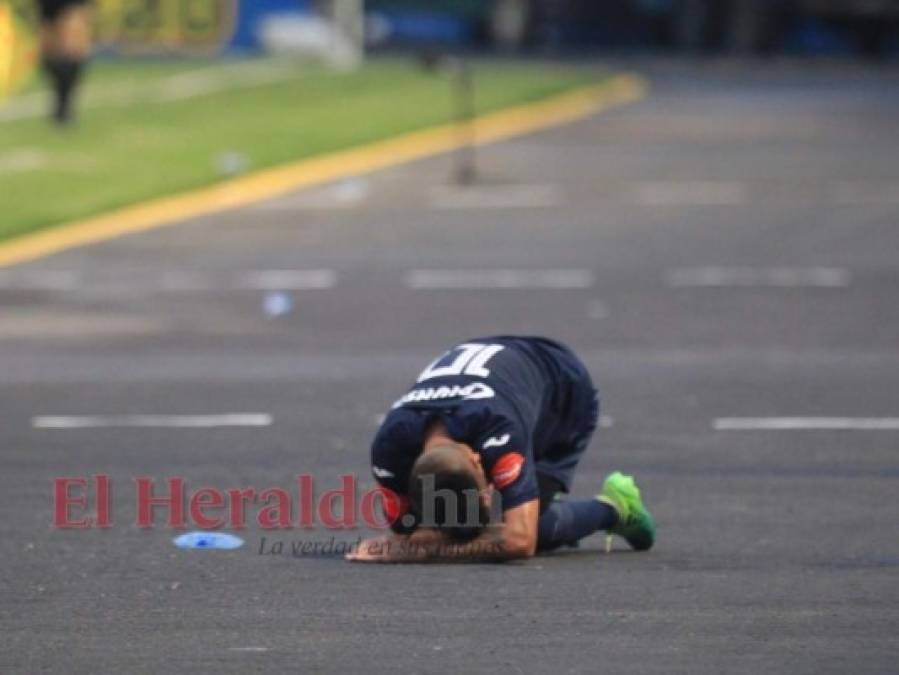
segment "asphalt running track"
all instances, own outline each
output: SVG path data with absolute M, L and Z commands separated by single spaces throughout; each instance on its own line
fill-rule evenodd
M 480 151 L 482 182 L 462 192 L 448 185 L 448 158 L 428 160 L 229 213 L 54 256 L 0 273 L 0 495 L 0 672 L 396 672 L 893 673 L 899 658 L 899 300 L 899 73 L 840 64 L 818 66 L 666 63 L 627 63 L 654 82 L 649 100 Z M 649 554 L 603 553 L 599 536 L 572 550 L 520 564 L 405 567 L 348 565 L 329 555 L 290 556 L 290 543 L 330 540 L 326 530 L 267 533 L 267 546 L 283 541 L 283 555 L 259 555 L 260 529 L 246 530 L 247 546 L 235 552 L 185 552 L 174 548 L 168 528 L 135 529 L 133 476 L 184 476 L 191 487 L 292 487 L 295 474 L 313 473 L 321 490 L 336 487 L 340 474 L 359 472 L 367 485 L 366 447 L 379 416 L 426 360 L 451 341 L 494 332 L 549 334 L 568 342 L 583 355 L 603 390 L 605 421 L 577 478 L 576 493 L 591 495 L 612 468 L 635 473 L 660 524 L 658 547 Z M 52 478 L 101 473 L 113 477 L 113 528 L 59 532 L 52 528 Z

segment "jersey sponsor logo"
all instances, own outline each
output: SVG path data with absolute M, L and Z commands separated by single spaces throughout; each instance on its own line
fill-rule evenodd
M 520 454 L 513 452 L 503 454 L 495 464 L 491 472 L 491 480 L 494 486 L 500 490 L 510 485 L 516 481 L 520 475 L 525 461 L 524 457 Z
M 495 396 L 494 390 L 489 386 L 483 383 L 476 382 L 465 385 L 447 385 L 436 387 L 426 387 L 411 390 L 391 406 L 396 408 L 408 403 L 422 402 L 452 399 L 473 400 L 491 398 Z
M 491 437 L 483 444 L 482 449 L 484 450 L 488 449 L 492 447 L 501 447 L 507 444 L 511 438 L 510 434 L 507 433 L 499 437 Z
M 372 467 L 372 471 L 375 476 L 381 478 L 390 478 L 396 476 L 392 471 L 373 465 Z

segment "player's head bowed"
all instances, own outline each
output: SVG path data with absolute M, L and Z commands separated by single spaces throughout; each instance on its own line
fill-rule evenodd
M 409 481 L 409 494 L 412 511 L 420 525 L 440 529 L 455 540 L 469 540 L 477 536 L 490 521 L 490 489 L 482 467 L 480 455 L 464 444 L 446 443 L 427 448 L 413 464 Z

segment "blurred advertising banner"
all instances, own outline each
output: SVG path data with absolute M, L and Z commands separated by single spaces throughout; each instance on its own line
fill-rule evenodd
M 366 12 L 383 34 L 384 40 L 394 43 L 425 43 L 466 44 L 475 40 L 479 31 L 487 24 L 489 15 L 494 7 L 509 4 L 502 0 L 490 2 L 482 0 L 367 0 Z
M 279 30 L 289 32 L 294 25 L 298 26 L 313 13 L 340 23 L 342 7 L 358 6 L 361 17 L 363 3 L 344 0 L 92 0 L 95 29 L 94 37 L 97 50 L 109 54 L 206 54 L 232 50 L 250 52 L 266 49 L 266 34 Z M 480 0 L 368 0 L 363 4 L 367 22 L 366 32 L 374 43 L 402 43 L 439 42 L 453 44 L 470 43 L 482 29 L 493 3 Z M 22 26 L 21 34 L 36 34 L 38 12 L 36 0 L 0 0 L 0 4 L 6 4 Z
M 258 50 L 258 26 L 271 18 L 306 15 L 312 8 L 311 0 L 92 0 L 95 29 L 94 39 L 98 50 L 113 54 L 209 54 L 231 49 L 242 50 Z M 18 30 L 24 35 L 35 35 L 38 22 L 37 2 L 33 0 L 0 0 L 0 6 L 7 6 L 10 14 L 22 27 Z
M 238 5 L 237 0 L 94 0 L 95 13 L 96 41 L 98 48 L 130 53 L 155 52 L 207 52 L 221 50 L 229 44 L 235 32 Z
M 30 79 L 36 68 L 38 57 L 38 45 L 34 34 L 24 17 L 20 16 L 11 5 L 0 0 L 0 100 L 14 92 Z

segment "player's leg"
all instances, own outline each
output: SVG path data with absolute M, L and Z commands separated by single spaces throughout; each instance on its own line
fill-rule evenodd
M 538 482 L 540 486 L 540 514 L 538 522 L 538 551 L 547 552 L 566 545 L 573 546 L 581 539 L 602 530 L 608 530 L 614 527 L 618 521 L 617 512 L 613 506 L 598 499 L 560 499 L 556 496 L 561 492 L 562 485 L 557 479 L 538 473 Z
M 53 120 L 61 125 L 72 120 L 72 99 L 91 49 L 90 11 L 86 2 L 77 0 L 40 0 L 41 22 L 41 33 L 42 65 L 51 83 L 54 93 Z
M 569 491 L 578 461 L 586 450 L 597 425 L 599 410 L 598 396 L 584 368 L 578 382 L 570 387 L 566 393 L 566 410 L 554 435 L 556 439 L 549 442 L 537 467 L 538 483 L 540 490 L 540 517 L 538 521 L 538 550 L 543 552 L 553 550 L 564 545 L 574 545 L 581 539 L 601 530 L 608 530 L 617 524 L 617 512 L 611 504 L 597 499 L 559 499 L 557 494 Z
M 643 505 L 639 490 L 631 477 L 615 472 L 606 479 L 601 494 L 594 499 L 580 500 L 547 500 L 541 487 L 541 515 L 538 524 L 538 550 L 545 551 L 572 544 L 585 537 L 602 530 L 621 536 L 636 550 L 647 550 L 653 545 L 655 534 L 654 520 Z M 599 420 L 599 398 L 586 368 L 572 352 L 560 350 L 557 360 L 569 384 L 560 389 L 560 398 L 564 400 L 564 409 L 560 409 L 560 423 L 545 447 L 538 465 L 538 478 L 542 475 L 548 484 L 546 476 L 557 478 L 560 490 L 568 493 L 577 463 L 588 446 Z
M 632 477 L 616 472 L 609 475 L 604 483 L 602 491 L 596 498 L 581 500 L 558 498 L 564 486 L 558 479 L 541 473 L 538 467 L 538 483 L 540 487 L 540 514 L 538 522 L 538 550 L 543 552 L 553 550 L 564 545 L 573 545 L 583 538 L 599 531 L 622 536 L 634 550 L 647 550 L 652 547 L 655 537 L 655 524 L 652 516 L 643 504 L 640 492 Z

